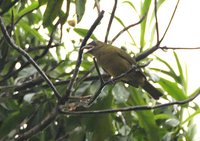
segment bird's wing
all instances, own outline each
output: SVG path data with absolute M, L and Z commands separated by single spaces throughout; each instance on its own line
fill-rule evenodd
M 136 64 L 136 61 L 133 59 L 135 58 L 133 58 L 128 54 L 124 51 L 120 49 L 118 51 L 118 55 L 123 59 L 124 59 L 130 63 L 131 65 Z
M 123 59 L 127 61 L 132 65 L 136 65 L 137 63 L 134 58 L 133 58 L 124 51 L 122 50 L 118 50 L 118 55 Z M 146 80 L 146 77 L 143 72 L 139 69 L 139 71 L 137 68 L 137 74 L 139 78 L 139 76 L 145 78 Z

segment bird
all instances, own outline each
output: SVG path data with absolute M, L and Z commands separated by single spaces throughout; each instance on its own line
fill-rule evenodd
M 137 88 L 140 87 L 142 88 L 148 93 L 156 100 L 158 100 L 163 94 L 149 82 L 148 81 L 145 75 L 140 68 L 130 69 L 137 66 L 137 63 L 134 57 L 132 57 L 127 53 L 125 51 L 110 44 L 105 43 L 97 40 L 95 40 L 83 47 L 83 49 L 87 49 L 86 53 L 88 53 L 95 57 L 97 61 L 97 64 L 104 69 L 107 73 L 115 78 L 115 77 L 120 76 L 120 75 L 125 73 L 125 74 L 121 79 L 120 77 L 120 81 L 122 81 Z M 130 72 L 129 73 L 126 74 L 126 72 Z

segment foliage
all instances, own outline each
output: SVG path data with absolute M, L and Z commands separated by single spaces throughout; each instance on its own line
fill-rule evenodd
M 47 0 L 30 0 L 26 1 L 12 0 L 5 0 L 0 3 L 0 14 L 5 24 L 10 35 L 18 46 L 27 52 L 47 75 L 56 87 L 61 95 L 65 95 L 67 88 L 72 77 L 77 60 L 73 57 L 77 55 L 82 38 L 88 33 L 88 26 L 80 27 L 76 22 L 80 23 L 84 18 L 91 15 L 86 15 L 87 3 L 94 1 L 89 0 L 61 0 L 57 1 Z M 120 112 L 109 114 L 103 114 L 83 115 L 85 114 L 70 115 L 58 113 L 57 117 L 48 124 L 46 128 L 39 130 L 37 134 L 28 138 L 32 141 L 39 140 L 53 140 L 80 141 L 84 140 L 91 141 L 148 141 L 160 141 L 185 140 L 190 141 L 194 140 L 196 129 L 193 118 L 200 113 L 199 106 L 195 103 L 182 106 L 170 106 L 152 110 Z M 3 32 L 0 32 L 0 140 L 12 140 L 22 134 L 40 124 L 57 105 L 58 101 L 51 89 L 27 59 L 11 47 L 4 38 Z M 173 52 L 174 58 L 176 62 L 176 68 L 172 67 L 167 61 L 158 57 L 154 58 L 168 69 L 156 68 L 151 68 L 150 72 L 156 72 L 160 74 L 157 82 L 160 88 L 167 96 L 162 97 L 158 102 L 149 97 L 141 88 L 136 89 L 119 82 L 115 84 L 106 85 L 97 100 L 88 108 L 79 107 L 78 110 L 90 110 L 113 109 L 131 106 L 146 105 L 153 105 L 175 100 L 186 100 L 190 95 L 187 91 L 187 72 L 183 66 L 176 52 Z M 140 23 L 139 43 L 132 35 L 131 31 L 127 30 L 128 35 L 131 40 L 133 47 L 138 45 L 139 51 L 141 53 L 155 43 L 156 32 L 154 9 L 153 1 L 145 0 L 138 6 L 133 1 L 119 0 L 119 5 L 126 5 L 142 17 L 148 11 L 147 17 Z M 73 96 L 77 98 L 68 100 L 64 106 L 67 111 L 73 111 L 76 107 L 76 103 L 81 104 L 82 100 L 76 99 L 94 94 L 99 87 L 100 81 L 96 71 L 90 71 L 93 65 L 90 56 L 84 55 L 77 79 L 73 88 Z M 115 15 L 115 22 L 125 28 L 127 26 L 119 16 Z M 164 5 L 165 0 L 158 0 L 158 12 L 162 5 Z M 98 39 L 94 32 L 90 39 Z M 184 117 L 184 112 L 193 113 Z M 151 33 L 150 41 L 146 36 Z M 199 89 L 191 94 L 193 95 L 197 94 Z M 98 6 L 97 2 L 94 6 L 94 9 Z M 96 20 L 90 16 L 90 20 Z M 74 19 L 75 14 L 77 19 Z

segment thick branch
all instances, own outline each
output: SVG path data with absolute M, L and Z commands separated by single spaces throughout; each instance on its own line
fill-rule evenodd
M 178 101 L 166 103 L 164 104 L 159 104 L 154 106 L 142 105 L 138 106 L 124 107 L 126 108 L 112 109 L 99 110 L 87 111 L 59 111 L 63 114 L 71 115 L 75 115 L 92 114 L 104 114 L 120 112 L 138 111 L 149 110 L 157 109 L 170 106 L 177 105 L 182 105 L 186 104 L 190 102 L 200 95 L 200 92 L 197 93 L 197 94 L 185 100 Z

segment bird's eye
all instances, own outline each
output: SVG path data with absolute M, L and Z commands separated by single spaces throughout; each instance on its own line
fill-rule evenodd
M 94 41 L 92 41 L 92 42 L 87 45 L 97 46 L 97 43 Z

